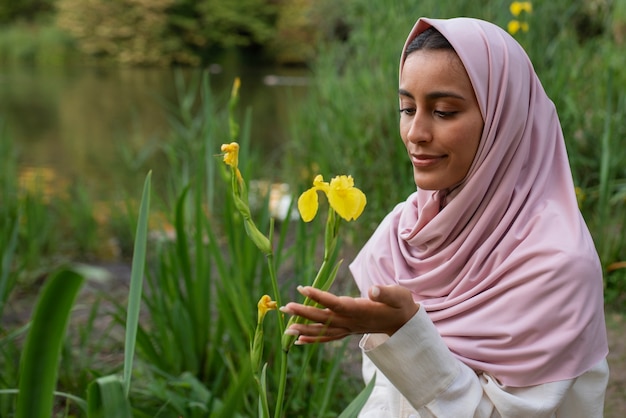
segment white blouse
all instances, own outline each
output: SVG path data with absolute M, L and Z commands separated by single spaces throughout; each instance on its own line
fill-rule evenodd
M 366 383 L 376 374 L 375 388 L 359 416 L 363 418 L 461 418 L 465 417 L 544 418 L 564 417 L 569 418 L 594 418 L 603 416 L 604 399 L 609 373 L 607 360 L 603 360 L 593 368 L 577 378 L 527 387 L 506 387 L 486 373 L 477 373 L 452 355 L 430 319 L 423 309 L 419 309 L 416 315 L 391 337 L 384 334 L 366 334 L 359 343 L 363 351 L 363 375 Z

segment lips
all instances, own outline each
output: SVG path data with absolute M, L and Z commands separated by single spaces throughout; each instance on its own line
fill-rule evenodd
M 428 167 L 436 164 L 446 158 L 446 155 L 419 154 L 410 154 L 410 156 L 412 163 L 415 167 Z

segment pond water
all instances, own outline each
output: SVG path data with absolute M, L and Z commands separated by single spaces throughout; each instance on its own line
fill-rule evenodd
M 129 145 L 136 149 L 146 144 L 164 140 L 171 128 L 164 102 L 176 103 L 175 71 L 182 72 L 187 79 L 202 70 L 100 67 L 87 66 L 79 68 L 42 70 L 27 68 L 0 71 L 0 119 L 4 126 L 4 132 L 13 141 L 18 153 L 18 164 L 21 172 L 45 172 L 47 177 L 66 184 L 79 180 L 92 191 L 106 197 L 117 186 L 112 183 L 113 174 L 123 169 L 122 153 Z M 252 108 L 252 123 L 255 145 L 270 152 L 278 144 L 287 140 L 290 102 L 297 101 L 306 94 L 307 71 L 302 68 L 281 68 L 265 66 L 231 57 L 209 67 L 211 88 L 216 98 L 227 98 L 236 75 L 242 79 L 240 106 Z M 129 182 L 141 184 L 143 179 L 129 179 Z

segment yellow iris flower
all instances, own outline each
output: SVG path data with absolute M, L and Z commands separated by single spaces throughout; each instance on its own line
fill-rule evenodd
M 238 160 L 239 144 L 235 142 L 231 142 L 230 144 L 222 144 L 221 150 L 224 154 L 223 161 L 228 165 L 234 168 L 238 168 Z
M 222 144 L 221 150 L 224 154 L 223 161 L 231 167 L 231 187 L 235 206 L 244 219 L 244 226 L 248 235 L 259 249 L 266 255 L 271 254 L 272 250 L 271 244 L 268 238 L 260 232 L 252 219 L 249 206 L 246 188 L 240 171 L 238 168 L 238 160 L 239 144 L 234 141 L 229 144 Z
M 258 309 L 258 323 L 262 322 L 264 317 L 268 311 L 277 309 L 277 302 L 272 300 L 269 295 L 263 295 L 260 299 L 257 305 Z
M 510 7 L 510 11 L 512 15 L 517 17 L 518 16 L 523 12 L 531 13 L 532 11 L 532 3 L 527 1 L 523 2 L 518 2 L 516 1 L 511 3 Z
M 298 208 L 302 218 L 306 222 L 312 221 L 317 213 L 319 204 L 318 201 L 317 191 L 321 191 L 325 193 L 331 207 L 340 216 L 347 221 L 356 220 L 362 213 L 366 204 L 366 196 L 362 191 L 354 186 L 354 181 L 352 176 L 343 175 L 334 177 L 330 183 L 324 182 L 322 175 L 317 175 L 313 182 L 313 186 L 302 194 L 298 200 Z
M 251 363 L 255 369 L 259 369 L 263 352 L 263 340 L 264 336 L 263 327 L 264 318 L 268 311 L 277 309 L 277 302 L 272 300 L 269 295 L 263 295 L 260 299 L 257 305 L 258 309 L 257 324 L 250 350 L 250 355 Z
M 508 23 L 507 29 L 508 31 L 511 35 L 515 35 L 520 29 L 524 32 L 528 32 L 529 28 L 529 24 L 525 22 L 521 22 L 517 20 L 513 20 Z

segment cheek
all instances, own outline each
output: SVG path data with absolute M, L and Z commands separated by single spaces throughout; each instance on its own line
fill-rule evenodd
M 404 145 L 407 146 L 408 141 L 407 138 L 407 129 L 409 128 L 405 128 L 403 123 L 400 123 L 399 127 L 399 131 L 401 139 Z
M 477 152 L 481 138 L 482 134 L 483 126 L 482 119 L 480 123 L 476 123 L 464 132 L 467 134 L 469 133 L 469 136 L 465 135 L 464 154 L 463 159 L 468 171 L 473 162 Z
M 401 139 L 403 143 L 403 144 L 406 148 L 407 146 L 408 148 L 409 142 L 406 138 L 406 136 L 401 134 Z

